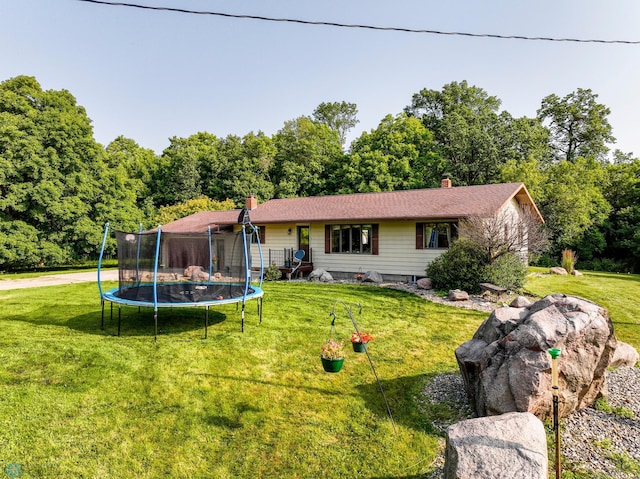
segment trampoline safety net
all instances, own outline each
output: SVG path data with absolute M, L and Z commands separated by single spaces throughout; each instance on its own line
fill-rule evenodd
M 163 304 L 197 303 L 215 301 L 225 301 L 241 298 L 246 294 L 251 293 L 250 278 L 246 278 L 252 266 L 246 264 L 246 256 L 251 261 L 251 255 L 246 255 L 246 248 L 251 248 L 252 237 L 255 233 L 244 228 L 238 231 L 222 230 L 218 232 L 192 233 L 138 232 L 116 232 L 119 272 L 119 288 L 115 295 L 126 301 Z

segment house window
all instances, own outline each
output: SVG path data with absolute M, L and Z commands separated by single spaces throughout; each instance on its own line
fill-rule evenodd
M 376 254 L 373 249 L 374 227 L 378 225 L 331 225 L 331 253 L 369 254 Z
M 428 249 L 449 248 L 452 243 L 458 236 L 458 225 L 454 222 L 433 222 L 429 223 L 416 223 L 416 249 Z
M 266 227 L 264 226 L 255 226 L 258 231 L 258 237 L 254 234 L 251 235 L 251 244 L 257 244 L 259 237 L 260 243 L 261 244 L 265 244 L 266 234 Z

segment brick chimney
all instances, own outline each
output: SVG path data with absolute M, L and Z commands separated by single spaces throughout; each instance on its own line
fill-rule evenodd
M 450 188 L 452 187 L 452 183 L 451 179 L 447 176 L 444 176 L 441 181 L 441 188 Z
M 258 204 L 256 197 L 252 194 L 246 199 L 246 202 L 245 206 L 247 210 L 252 210 L 256 208 L 257 208 Z

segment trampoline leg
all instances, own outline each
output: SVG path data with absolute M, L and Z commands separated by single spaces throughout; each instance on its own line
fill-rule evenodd
M 104 330 L 104 300 L 101 300 L 101 311 L 102 309 L 101 316 L 101 330 Z
M 262 313 L 263 307 L 262 302 L 262 298 L 261 296 L 258 300 L 258 306 L 259 320 L 259 324 L 263 323 L 262 322 Z
M 205 333 L 204 338 L 207 339 L 208 320 L 208 315 L 209 309 L 207 305 L 205 308 Z
M 118 336 L 120 336 L 121 326 L 121 307 L 119 304 L 118 309 Z
M 241 331 L 244 332 L 244 328 L 245 310 L 245 305 L 243 302 L 242 306 L 242 310 L 241 315 L 242 319 L 241 324 Z
M 158 332 L 157 323 L 157 309 L 154 309 L 154 341 L 158 342 L 157 341 L 157 330 Z

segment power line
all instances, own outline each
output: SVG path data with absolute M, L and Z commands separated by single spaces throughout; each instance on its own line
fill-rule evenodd
M 217 16 L 221 17 L 239 19 L 247 19 L 274 22 L 283 22 L 310 25 L 358 29 L 363 29 L 409 33 L 415 33 L 483 38 L 506 39 L 537 41 L 587 43 L 638 45 L 640 41 L 589 39 L 542 37 L 536 37 L 517 35 L 486 34 L 462 32 L 404 28 L 400 27 L 390 27 L 356 24 L 348 24 L 333 22 L 317 21 L 283 18 L 276 18 L 252 15 L 245 15 L 206 11 L 197 11 L 178 8 L 142 5 L 129 3 L 104 1 L 100 0 L 76 0 L 82 2 L 114 6 L 119 6 L 159 11 L 164 11 L 191 14 Z

